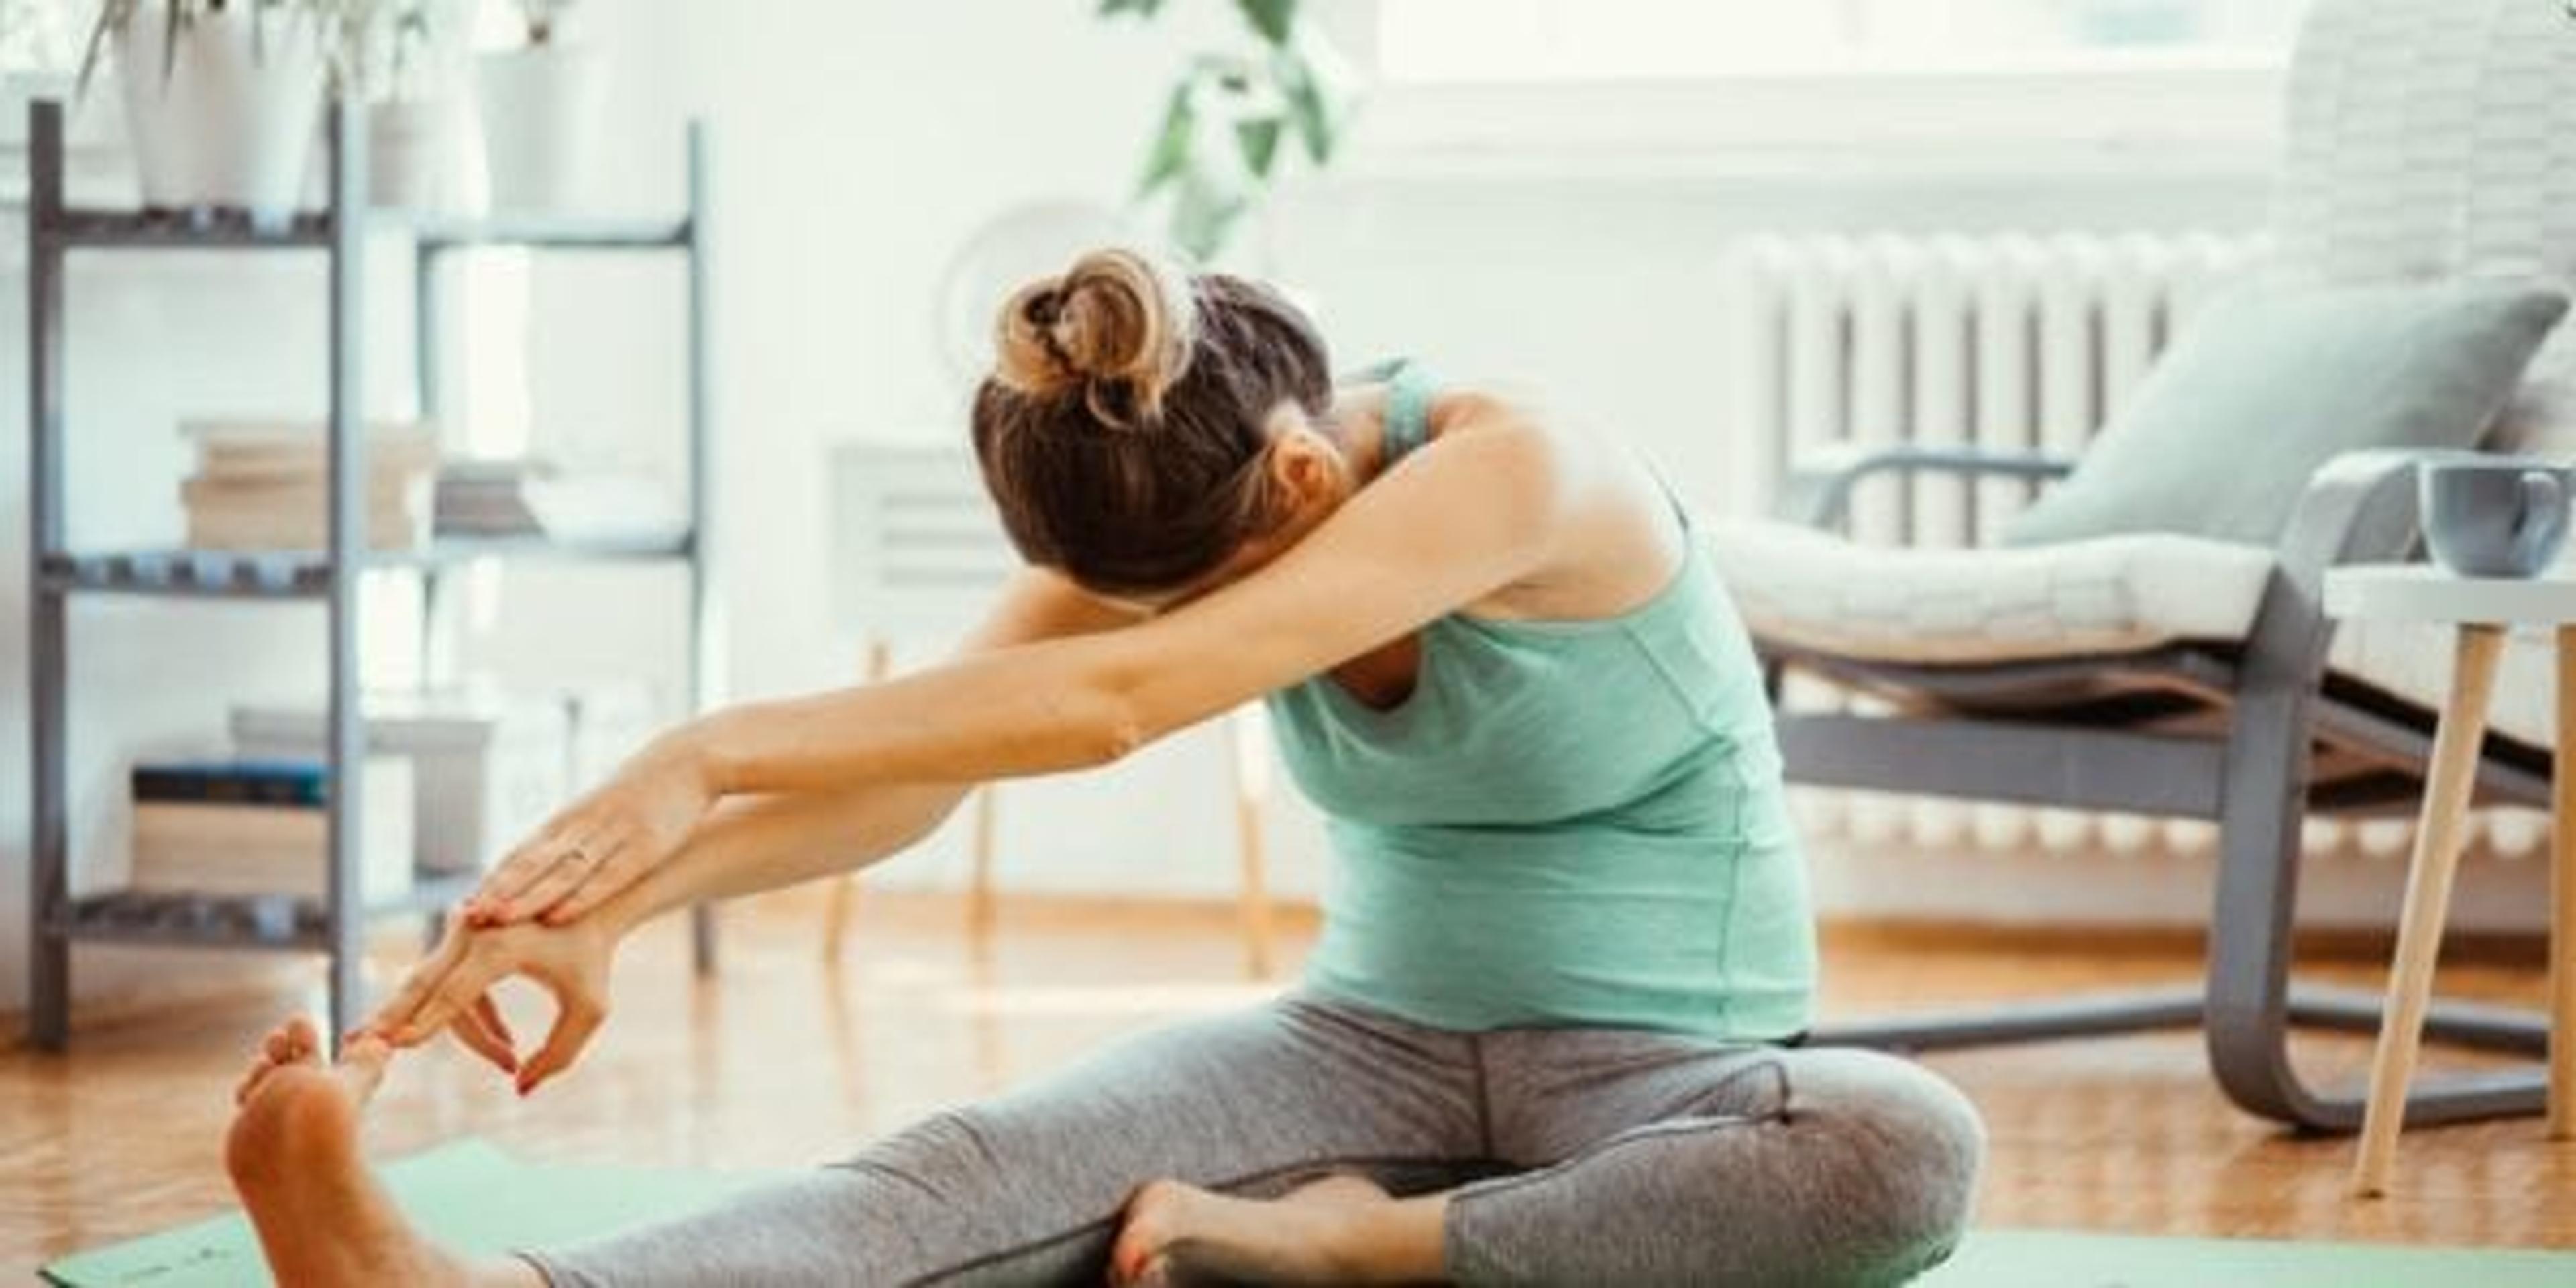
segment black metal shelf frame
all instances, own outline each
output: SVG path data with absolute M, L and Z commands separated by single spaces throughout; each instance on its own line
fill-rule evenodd
M 28 235 L 31 838 L 29 1040 L 40 1049 L 61 1050 L 69 1036 L 72 948 L 75 941 L 317 951 L 328 954 L 332 1027 L 348 1032 L 365 1000 L 359 971 L 364 930 L 371 916 L 435 913 L 471 888 L 471 876 L 424 876 L 414 891 L 387 901 L 365 896 L 358 853 L 362 792 L 330 792 L 325 897 L 164 895 L 129 891 L 75 898 L 69 892 L 67 770 L 69 601 L 91 593 L 325 604 L 329 630 L 326 758 L 332 783 L 354 783 L 362 751 L 357 598 L 359 577 L 370 570 L 399 569 L 423 579 L 428 655 L 436 657 L 439 604 L 450 570 L 495 558 L 681 562 L 688 572 L 688 700 L 699 711 L 718 693 L 713 640 L 719 603 L 710 546 L 712 400 L 709 379 L 709 143 L 703 122 L 688 125 L 685 211 L 669 218 L 617 219 L 510 214 L 461 219 L 368 208 L 364 118 L 335 105 L 328 124 L 329 205 L 271 228 L 237 213 L 165 213 L 72 208 L 65 204 L 62 105 L 42 100 L 30 105 Z M 573 251 L 668 252 L 685 257 L 688 511 L 685 529 L 666 540 L 581 541 L 522 538 L 443 539 L 417 551 L 365 549 L 364 244 L 378 232 L 408 237 L 414 247 L 414 337 L 420 414 L 435 424 L 442 367 L 438 262 L 447 252 L 495 245 Z M 178 551 L 73 552 L 64 548 L 65 262 L 74 251 L 304 250 L 327 257 L 329 287 L 328 547 L 318 551 L 232 552 Z M 693 909 L 693 952 L 699 972 L 713 971 L 716 942 L 712 909 Z

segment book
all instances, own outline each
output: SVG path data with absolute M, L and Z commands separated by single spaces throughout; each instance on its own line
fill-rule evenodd
M 212 760 L 137 767 L 128 886 L 138 891 L 227 895 L 282 895 L 318 899 L 328 890 L 328 778 L 319 764 L 298 761 Z M 396 757 L 368 757 L 361 775 L 365 800 L 360 819 L 361 887 L 366 900 L 374 903 L 409 892 L 415 880 L 415 809 L 411 765 Z
M 192 549 L 218 551 L 321 550 L 328 546 L 328 520 L 319 506 L 300 513 L 238 509 L 192 510 L 187 514 L 187 546 Z M 372 550 L 406 550 L 420 545 L 425 526 L 416 516 L 376 511 L 366 517 L 366 543 Z
M 183 421 L 179 431 L 195 445 L 198 465 L 179 487 L 190 548 L 223 550 L 320 549 L 328 544 L 329 448 L 319 421 Z M 416 422 L 388 422 L 369 426 L 363 487 L 367 545 L 380 550 L 418 546 L 427 537 L 439 451 L 435 431 Z
M 317 760 L 287 759 L 212 759 L 137 763 L 130 770 L 130 787 L 134 801 L 183 801 L 286 806 L 322 806 L 328 802 L 328 766 Z

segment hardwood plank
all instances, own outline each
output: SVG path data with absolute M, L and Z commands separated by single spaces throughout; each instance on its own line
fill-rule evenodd
M 528 1103 L 462 1052 L 442 1047 L 398 1065 L 371 1119 L 370 1147 L 388 1155 L 474 1132 L 534 1158 L 686 1165 L 791 1165 L 821 1161 L 942 1105 L 1038 1075 L 1121 1033 L 1249 1002 L 1270 991 L 1244 978 L 1239 921 L 1229 903 L 1174 910 L 1130 901 L 1005 902 L 989 952 L 970 952 L 959 901 L 871 893 L 836 968 L 818 960 L 821 891 L 758 902 L 733 916 L 726 974 L 703 987 L 689 980 L 685 924 L 672 921 L 642 936 L 621 960 L 617 1012 L 586 1063 Z M 2391 1196 L 2365 1205 L 2342 1199 L 2347 1138 L 2295 1139 L 2229 1108 L 2206 1076 L 2197 1034 L 1950 1054 L 1931 1060 L 1983 1106 L 1995 1146 L 1979 1209 L 1984 1223 L 2191 1234 L 2576 1247 L 2576 1144 L 2548 1141 L 2539 1119 L 2410 1132 Z M 319 972 L 298 967 L 250 995 L 202 1001 L 185 1010 L 114 1016 L 77 1032 L 71 1055 L 0 1054 L 0 1263 L 21 1265 L 203 1216 L 230 1202 L 217 1160 L 228 1089 L 253 1039 L 287 1009 L 318 1002 Z M 1838 1014 L 2084 987 L 2129 987 L 2191 978 L 2198 964 L 2190 954 L 2034 952 L 2009 940 L 1903 944 L 1876 935 L 1827 935 L 1828 1010 Z M 2445 965 L 2444 988 L 2495 1000 L 2538 1004 L 2546 973 L 2531 965 Z M 2320 1072 L 2357 1077 L 2370 1057 L 2366 1038 L 2319 1037 L 2302 1050 Z M 1283 908 L 1279 946 L 1290 977 L 1313 939 L 1311 913 Z M 2372 988 L 2384 969 L 2362 960 L 2320 972 L 2335 983 Z M 370 971 L 388 979 L 412 945 L 389 935 Z M 524 995 L 509 1004 L 522 1033 L 540 1018 Z M 2462 1068 L 2478 1059 L 2433 1048 L 2428 1065 Z

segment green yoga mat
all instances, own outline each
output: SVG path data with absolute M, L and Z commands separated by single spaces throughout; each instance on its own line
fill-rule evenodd
M 466 1253 L 488 1255 L 526 1247 L 559 1245 L 701 1208 L 776 1173 L 700 1171 L 525 1163 L 480 1140 L 467 1139 L 391 1163 L 383 1169 L 384 1179 L 407 1215 L 438 1242 Z M 233 1288 L 270 1282 L 246 1217 L 236 1213 L 68 1257 L 42 1269 L 46 1280 L 63 1288 Z
M 2374 1245 L 2168 1238 L 1995 1229 L 1974 1231 L 1953 1259 L 1920 1282 L 1928 1288 L 2398 1288 L 2454 1284 L 2488 1288 L 2563 1288 L 2576 1282 L 2576 1253 Z M 421 1228 L 449 1246 L 477 1254 L 564 1243 L 695 1210 L 776 1173 L 726 1173 L 522 1163 L 483 1141 L 466 1140 L 394 1163 L 384 1170 L 388 1185 Z M 42 1271 L 60 1288 L 191 1288 L 266 1283 L 254 1238 L 242 1216 L 234 1214 L 63 1259 Z

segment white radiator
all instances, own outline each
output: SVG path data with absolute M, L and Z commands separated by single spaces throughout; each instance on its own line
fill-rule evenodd
M 1748 239 L 1730 254 L 1725 320 L 1730 506 L 1742 513 L 1767 512 L 1788 463 L 1824 444 L 1962 444 L 2077 455 L 2210 293 L 2258 267 L 2263 242 L 2245 235 L 2037 237 L 1770 236 Z M 2205 882 L 2175 891 L 2170 858 L 2187 857 L 2204 869 L 2215 839 L 2212 824 L 1801 789 L 1800 807 L 1809 839 L 1821 850 L 1999 858 L 2015 869 L 2037 917 L 2061 915 L 2045 875 L 2076 891 L 2132 865 L 2171 907 L 2128 907 L 2153 919 L 2205 917 Z M 1854 494 L 1853 535 L 1863 541 L 1948 546 L 1983 543 L 2032 494 L 2025 483 L 1930 476 L 1875 478 Z M 2314 887 L 2308 903 L 2319 920 L 2381 922 L 2412 831 L 2406 820 L 2347 823 L 2320 820 L 2309 827 L 2310 855 L 2389 860 L 2346 897 Z M 1870 888 L 1841 891 L 1843 910 L 2009 917 L 1990 883 L 1965 881 L 1944 895 L 1917 865 L 1901 890 L 1857 876 Z M 2468 858 L 2527 857 L 2545 842 L 2545 820 L 2526 811 L 2489 811 Z M 2463 885 L 2460 925 L 2521 921 L 2507 895 L 2484 917 L 2473 885 Z M 1787 701 L 1806 706 L 1850 701 L 1831 692 L 1793 686 Z

